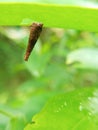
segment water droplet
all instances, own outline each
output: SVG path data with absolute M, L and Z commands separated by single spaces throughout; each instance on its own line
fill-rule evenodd
M 56 110 L 53 112 L 57 113 L 60 111 Z
M 67 106 L 67 104 L 68 103 L 64 102 L 64 106 Z
M 83 106 L 81 102 L 80 104 L 79 109 L 81 112 L 83 110 Z
M 93 114 L 89 112 L 90 113 L 88 113 L 90 117 L 91 115 Z

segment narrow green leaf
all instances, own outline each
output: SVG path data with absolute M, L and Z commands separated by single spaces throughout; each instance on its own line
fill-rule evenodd
M 55 97 L 49 101 L 42 111 L 33 118 L 33 123 L 26 126 L 25 130 L 84 130 L 97 130 L 98 128 L 98 89 L 94 88 L 82 88 L 84 89 L 75 90 L 71 92 L 66 93 Z
M 41 22 L 43 23 L 45 27 L 56 27 L 70 29 L 75 29 L 92 31 L 97 32 L 98 30 L 98 10 L 97 6 L 93 7 L 74 6 L 70 5 L 48 4 L 27 3 L 23 2 L 25 3 L 0 3 L 0 12 L 3 12 L 1 13 L 0 14 L 0 25 L 30 25 L 33 21 Z

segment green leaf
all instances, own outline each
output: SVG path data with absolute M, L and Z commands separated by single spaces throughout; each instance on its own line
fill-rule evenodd
M 96 48 L 80 48 L 82 49 L 75 50 L 68 54 L 66 63 L 69 64 L 71 64 L 76 63 L 76 67 L 83 68 L 98 69 L 98 49 Z M 77 64 L 78 63 L 80 64 Z
M 30 24 L 35 21 L 44 23 L 44 27 L 55 27 L 71 29 L 75 29 L 84 30 L 93 31 L 97 32 L 98 30 L 98 10 L 97 5 L 91 6 L 86 6 L 86 7 L 82 5 L 82 6 L 69 5 L 49 4 L 43 4 L 24 2 L 19 3 L 21 2 L 13 3 L 2 3 L 1 1 L 0 6 L 0 12 L 3 12 L 1 13 L 0 14 L 0 25 L 30 25 Z
M 33 123 L 26 126 L 25 130 L 84 130 L 97 130 L 98 128 L 98 89 L 94 88 L 81 88 L 83 89 L 76 90 L 60 95 L 56 96 L 49 101 L 42 111 L 33 118 Z

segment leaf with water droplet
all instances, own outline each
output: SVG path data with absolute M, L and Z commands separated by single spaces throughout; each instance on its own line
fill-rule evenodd
M 97 130 L 98 128 L 98 89 L 96 88 L 84 88 L 77 90 L 53 97 L 46 105 L 42 111 L 33 118 L 33 121 L 35 121 L 35 124 L 30 124 L 24 129 L 27 130 L 64 130 L 85 130 Z

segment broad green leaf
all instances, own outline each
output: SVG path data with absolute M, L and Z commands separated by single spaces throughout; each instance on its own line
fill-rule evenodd
M 1 1 L 0 6 L 0 12 L 3 12 L 1 13 L 0 14 L 0 25 L 19 25 L 23 26 L 26 25 L 30 25 L 30 24 L 35 21 L 44 23 L 44 27 L 56 27 L 69 29 L 73 29 L 84 30 L 93 31 L 97 32 L 98 30 L 98 10 L 98 6 L 96 5 L 93 6 L 92 4 L 89 6 L 81 6 L 76 4 L 74 5 L 67 4 L 61 3 L 61 5 L 54 3 L 56 4 L 52 4 L 34 3 L 25 2 L 17 3 L 19 2 L 7 3 L 2 3 Z
M 96 88 L 83 88 L 81 89 L 75 90 L 71 92 L 65 93 L 61 95 L 56 96 L 49 101 L 42 111 L 33 118 L 32 122 L 33 123 L 26 126 L 25 130 L 97 130 L 98 128 L 98 89 Z
M 82 68 L 89 68 L 98 69 L 98 49 L 96 48 L 83 48 L 75 50 L 68 54 L 66 63 L 69 64 L 77 63 L 76 64 L 76 66 Z M 80 64 L 77 64 L 78 63 Z

